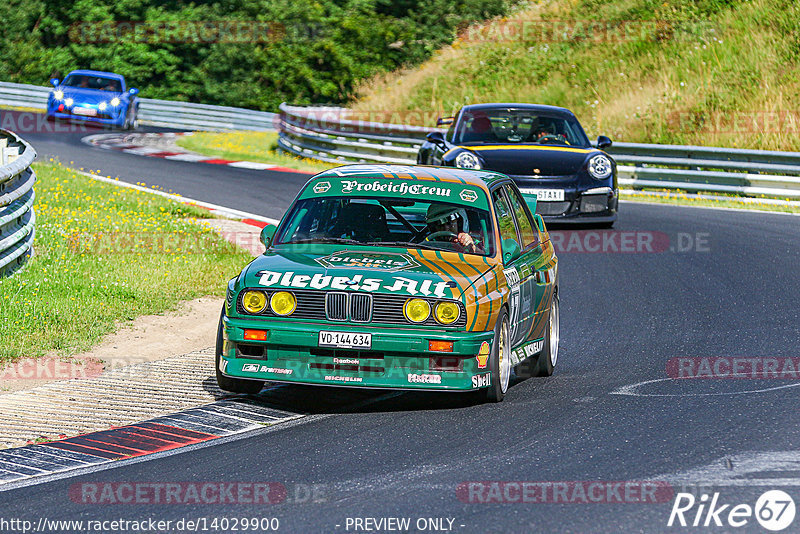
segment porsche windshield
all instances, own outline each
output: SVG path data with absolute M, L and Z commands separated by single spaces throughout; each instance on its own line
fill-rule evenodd
M 489 212 L 468 206 L 443 202 L 400 200 L 390 198 L 360 197 L 320 197 L 300 200 L 296 203 L 275 240 L 275 244 L 308 243 L 328 243 L 350 245 L 393 246 L 447 251 L 492 256 L 495 250 L 494 232 Z
M 589 147 L 590 143 L 577 120 L 567 115 L 538 113 L 533 110 L 521 109 L 498 108 L 466 111 L 462 114 L 455 136 L 455 144 L 475 143 L 502 144 L 528 143 L 560 145 L 582 147 Z
M 120 80 L 111 78 L 96 76 L 71 74 L 64 80 L 62 85 L 70 87 L 117 92 L 122 92 Z

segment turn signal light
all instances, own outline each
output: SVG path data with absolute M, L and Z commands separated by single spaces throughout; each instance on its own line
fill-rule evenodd
M 262 330 L 255 330 L 245 329 L 244 332 L 243 337 L 245 340 L 262 341 L 266 341 L 267 339 L 268 331 Z
M 453 342 L 449 341 L 429 340 L 429 351 L 442 352 L 453 352 Z

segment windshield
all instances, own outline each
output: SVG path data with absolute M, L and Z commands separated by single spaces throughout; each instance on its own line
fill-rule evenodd
M 438 250 L 490 256 L 494 254 L 494 232 L 489 212 L 468 206 L 443 202 L 403 200 L 389 198 L 353 197 L 313 197 L 297 201 L 275 241 L 276 244 L 300 243 L 324 243 L 403 247 Z
M 565 115 L 541 113 L 532 110 L 499 108 L 463 112 L 456 134 L 455 143 L 489 143 L 493 144 L 528 143 L 564 145 L 582 147 L 590 147 L 589 141 L 576 119 Z
M 85 75 L 69 74 L 63 83 L 64 86 L 89 89 L 109 91 L 118 92 L 122 92 L 120 80 L 111 78 Z

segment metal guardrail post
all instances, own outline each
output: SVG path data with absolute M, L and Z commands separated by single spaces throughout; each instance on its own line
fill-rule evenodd
M 0 130 L 0 188 L 0 277 L 10 274 L 21 267 L 31 254 L 35 233 L 35 216 L 33 206 L 35 195 L 33 187 L 36 177 L 31 165 L 37 154 L 32 146 L 11 132 L 4 130 Z

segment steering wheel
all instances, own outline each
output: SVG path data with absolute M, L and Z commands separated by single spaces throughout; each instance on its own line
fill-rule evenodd
M 429 235 L 424 239 L 427 241 L 431 241 L 438 240 L 432 238 L 445 236 L 451 239 L 453 238 L 458 239 L 458 234 L 448 231 L 438 231 Z
M 564 136 L 557 134 L 545 134 L 538 138 L 536 142 L 544 144 L 551 142 L 555 142 L 559 143 L 566 142 L 566 138 Z

